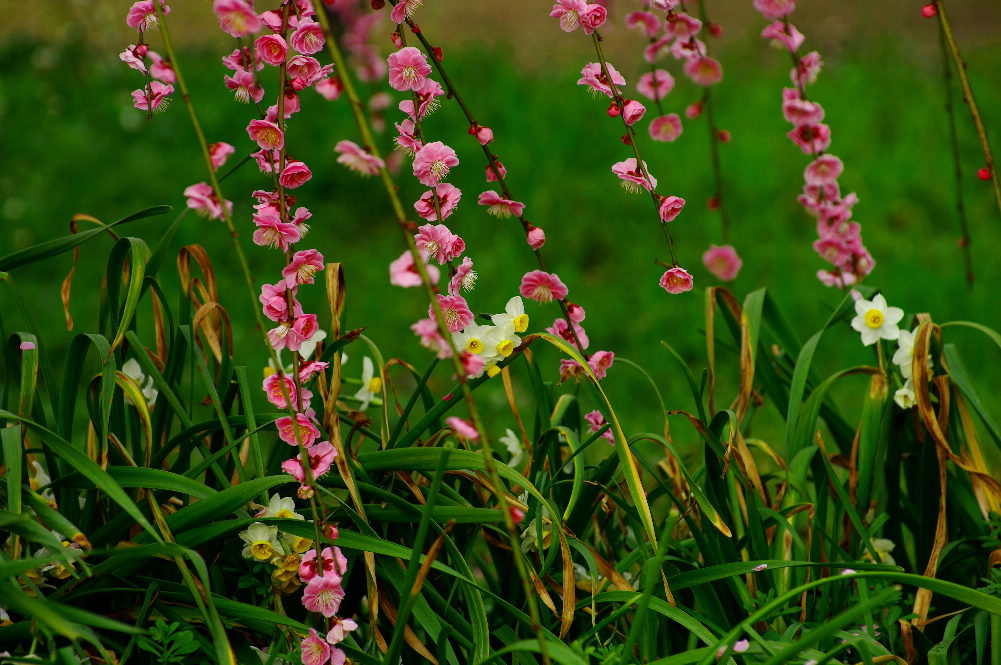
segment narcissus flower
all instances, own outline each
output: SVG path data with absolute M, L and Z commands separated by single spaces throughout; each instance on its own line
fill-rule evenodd
M 529 322 L 529 318 L 524 309 L 524 304 L 520 296 L 514 296 L 507 302 L 504 313 L 493 315 L 491 317 L 491 321 L 495 326 L 502 327 L 507 325 L 511 325 L 514 331 L 519 334 L 526 332 Z
M 373 361 L 367 355 L 363 359 L 363 366 L 361 380 L 361 388 L 355 393 L 354 398 L 360 401 L 359 410 L 362 411 L 366 410 L 372 401 L 381 398 L 382 388 L 382 380 L 381 376 L 375 376 L 374 365 Z
M 851 322 L 851 327 L 860 333 L 863 344 L 869 346 L 876 343 L 879 339 L 896 340 L 900 337 L 900 331 L 897 325 L 903 317 L 903 309 L 895 307 L 889 307 L 883 295 L 878 293 L 872 300 L 859 299 L 855 304 L 856 315 Z
M 278 529 L 274 526 L 269 526 L 256 521 L 238 535 L 245 544 L 242 553 L 242 557 L 255 559 L 259 561 L 268 561 L 274 556 L 279 548 L 277 537 Z

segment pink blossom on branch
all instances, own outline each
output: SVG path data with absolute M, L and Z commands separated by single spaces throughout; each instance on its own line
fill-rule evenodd
M 156 80 L 152 80 L 146 88 L 138 89 L 131 93 L 134 101 L 134 107 L 140 110 L 150 112 L 154 112 L 162 110 L 166 108 L 167 96 L 174 92 L 174 87 L 171 85 L 166 85 Z
M 473 425 L 464 419 L 457 417 L 450 417 L 446 419 L 446 424 L 461 438 L 473 441 L 479 439 L 479 433 Z
M 666 23 L 665 30 L 666 33 L 680 39 L 688 39 L 697 35 L 702 28 L 702 21 L 682 12 L 677 12 L 673 18 Z
M 213 9 L 216 14 L 221 29 L 228 34 L 238 38 L 247 36 L 261 30 L 261 21 L 251 5 L 243 0 L 214 0 Z
M 281 150 L 284 146 L 284 134 L 276 123 L 265 120 L 255 119 L 250 122 L 247 128 L 247 132 L 251 139 L 256 142 L 261 149 L 266 150 Z
M 268 34 L 258 37 L 254 44 L 255 52 L 262 61 L 273 66 L 278 66 L 285 63 L 287 54 L 288 46 L 286 41 L 280 35 L 274 34 Z
M 708 87 L 720 82 L 723 76 L 721 64 L 716 60 L 709 57 L 699 57 L 688 60 L 683 67 L 684 71 L 692 81 L 701 86 Z
M 773 44 L 786 49 L 794 53 L 799 49 L 805 38 L 791 23 L 786 23 L 782 21 L 776 21 L 763 28 L 761 35 L 763 38 L 772 40 Z
M 538 250 L 546 243 L 546 236 L 544 230 L 541 228 L 530 224 L 526 235 L 526 239 L 528 243 L 533 250 Z
M 340 583 L 342 579 L 338 576 L 318 576 L 310 580 L 305 588 L 302 600 L 303 604 L 307 610 L 319 613 L 328 618 L 336 614 L 345 595 Z
M 680 118 L 677 113 L 672 113 L 654 118 L 649 125 L 649 134 L 653 140 L 664 142 L 673 142 L 682 134 L 682 126 Z
M 656 37 L 661 27 L 661 20 L 655 15 L 648 11 L 634 11 L 626 15 L 624 23 L 628 29 L 637 29 L 650 39 Z
M 484 206 L 488 206 L 488 213 L 495 216 L 503 218 L 507 218 L 513 215 L 519 218 L 523 213 L 525 204 L 515 201 L 502 198 L 495 190 L 489 190 L 479 194 L 478 203 Z
M 426 78 L 431 74 L 432 68 L 428 63 L 424 54 L 418 49 L 414 47 L 405 47 L 393 53 L 388 56 L 389 83 L 392 88 L 399 91 L 419 91 L 423 86 Z
M 822 123 L 815 125 L 804 125 L 796 127 L 788 133 L 789 138 L 806 154 L 815 154 L 823 152 L 830 146 L 831 140 L 831 135 L 829 126 Z
M 523 276 L 519 290 L 523 297 L 542 303 L 546 303 L 555 300 L 564 300 L 568 293 L 568 289 L 556 274 L 538 270 L 534 270 Z
M 725 281 L 732 281 L 737 275 L 742 265 L 742 261 L 733 247 L 729 245 L 719 246 L 712 244 L 708 250 L 703 254 L 703 262 L 708 271 L 719 279 Z
M 461 190 L 449 183 L 441 183 L 434 188 L 438 198 L 439 207 L 443 219 L 447 219 L 456 208 L 461 198 Z M 419 216 L 428 221 L 438 221 L 437 211 L 435 207 L 432 191 L 428 189 L 414 205 Z
M 793 85 L 805 87 L 814 84 L 824 64 L 818 51 L 813 51 L 799 59 L 797 66 L 792 69 L 790 75 Z
M 358 173 L 365 176 L 375 175 L 385 164 L 383 160 L 372 155 L 350 140 L 341 140 L 335 146 L 335 150 L 339 155 L 337 162 Z
M 804 179 L 808 185 L 825 185 L 835 183 L 843 170 L 843 163 L 838 157 L 828 154 L 819 157 L 809 164 L 804 171 Z
M 589 63 L 582 69 L 581 73 L 582 77 L 577 81 L 578 85 L 585 85 L 591 88 L 591 90 L 605 95 L 609 97 L 613 96 L 609 81 L 610 76 L 611 83 L 618 87 L 626 85 L 626 81 L 616 69 L 611 64 L 606 62 L 606 66 L 608 73 L 607 77 L 602 73 L 601 63 Z
M 587 3 L 582 0 L 557 0 L 551 10 L 550 17 L 559 19 L 561 29 L 568 33 L 573 31 L 579 26 L 581 15 L 585 13 L 587 9 Z
M 658 69 L 653 72 L 648 72 L 640 76 L 637 85 L 637 89 L 640 93 L 649 98 L 655 100 L 661 100 L 672 91 L 675 85 L 675 78 L 667 71 L 662 69 Z
M 223 209 L 219 202 L 214 190 L 211 186 L 204 182 L 200 182 L 190 186 L 184 190 L 184 194 L 187 198 L 187 206 L 198 213 L 211 219 L 223 220 Z M 232 202 L 226 201 L 227 212 L 231 214 L 233 206 Z
M 638 166 L 636 158 L 629 158 L 613 165 L 611 171 L 621 179 L 623 188 L 632 193 L 639 192 L 641 188 L 650 191 L 655 190 L 657 183 L 657 179 L 650 173 L 645 161 L 643 164 L 643 170 L 646 174 L 645 176 Z
M 288 289 L 300 284 L 314 284 L 314 273 L 324 270 L 323 255 L 313 248 L 296 252 L 289 263 L 281 272 Z
M 234 91 L 234 96 L 237 102 L 248 103 L 252 100 L 257 104 L 263 99 L 265 92 L 263 88 L 258 84 L 254 75 L 248 71 L 240 70 L 236 70 L 232 76 L 225 76 L 224 80 L 226 87 Z
M 318 22 L 308 18 L 304 18 L 299 21 L 295 31 L 290 40 L 292 47 L 301 54 L 306 55 L 311 55 L 322 50 L 324 46 L 324 36 L 322 28 Z
M 337 454 L 336 450 L 329 441 L 324 441 L 306 448 L 308 462 L 315 480 L 329 471 Z M 305 482 L 305 473 L 302 461 L 302 454 L 299 455 L 282 463 L 281 468 L 301 483 Z
M 129 27 L 136 29 L 141 32 L 146 32 L 157 29 L 159 25 L 157 16 L 154 4 L 154 0 L 140 0 L 131 6 L 127 15 L 126 22 Z M 168 14 L 171 10 L 166 4 L 161 2 L 160 8 L 163 14 Z
M 296 224 L 282 222 L 278 214 L 273 209 L 263 210 L 254 216 L 253 220 L 257 228 L 253 235 L 253 242 L 260 246 L 269 246 L 286 252 L 290 245 L 301 240 L 301 231 Z
M 423 184 L 429 186 L 435 186 L 448 175 L 450 169 L 460 164 L 455 151 L 440 141 L 436 141 L 423 146 L 415 155 L 413 166 L 414 176 Z
M 298 187 L 310 180 L 312 176 L 310 169 L 301 161 L 291 161 L 287 163 L 285 168 L 279 176 L 279 184 L 287 189 L 293 189 Z
M 645 107 L 639 102 L 635 100 L 629 100 L 623 105 L 622 114 L 623 121 L 627 126 L 631 126 L 640 120 L 644 115 L 646 111 Z
M 321 435 L 320 431 L 310 418 L 302 413 L 297 413 L 294 420 L 291 416 L 279 417 L 275 422 L 281 440 L 291 446 L 297 446 L 299 442 L 308 449 Z
M 263 313 L 269 319 L 276 322 L 287 320 L 302 313 L 301 307 L 295 298 L 297 289 L 294 284 L 291 289 L 283 280 L 274 285 L 263 283 L 259 300 L 263 307 Z M 293 305 L 294 309 L 293 316 L 289 316 L 287 291 L 291 291 Z
M 459 332 L 473 322 L 474 317 L 472 313 L 469 309 L 465 299 L 460 296 L 447 296 L 437 295 L 436 298 L 441 309 L 445 325 L 448 331 L 452 333 Z M 429 317 L 435 319 L 434 307 L 432 305 L 429 309 Z
M 761 13 L 766 18 L 770 20 L 780 19 L 792 13 L 795 9 L 796 0 L 754 0 L 753 4 L 755 9 Z
M 418 228 L 418 233 L 415 238 L 415 242 L 418 248 L 425 250 L 439 263 L 443 265 L 449 261 L 460 256 L 465 249 L 465 243 L 462 238 L 452 232 L 443 224 L 433 225 L 427 224 Z
M 678 294 L 690 291 L 693 287 L 693 278 L 687 271 L 680 267 L 675 267 L 666 271 L 660 278 L 660 286 L 666 290 L 669 294 Z
M 470 257 L 466 256 L 461 263 L 456 269 L 455 273 L 450 280 L 448 286 L 448 291 L 449 295 L 459 295 L 461 291 L 471 291 L 475 286 L 477 278 L 477 273 L 473 269 L 473 263 Z
M 416 287 L 422 285 L 420 275 L 416 268 L 411 251 L 407 250 L 399 257 L 389 264 L 390 284 L 402 287 Z M 440 276 L 438 268 L 426 263 L 429 255 L 427 249 L 420 249 L 419 251 L 426 268 L 430 282 L 435 285 L 438 281 Z
M 566 341 L 573 347 L 582 352 L 589 347 L 589 339 L 583 327 L 577 322 L 573 322 L 572 332 L 564 318 L 559 318 L 554 320 L 553 324 L 545 330 L 549 333 Z M 577 342 L 579 339 L 579 346 Z
M 584 415 L 584 417 L 588 424 L 591 432 L 597 432 L 603 427 L 608 424 L 601 412 L 597 410 L 595 410 Z M 601 435 L 613 445 L 615 444 L 614 434 L 610 427 Z
M 314 628 L 309 628 L 309 636 L 303 639 L 300 644 L 300 654 L 303 665 L 328 665 L 331 655 L 331 645 L 324 639 L 322 639 Z
M 218 169 L 225 163 L 229 155 L 235 153 L 235 148 L 230 144 L 223 142 L 219 142 L 208 145 L 210 158 L 213 169 Z
M 667 196 L 662 199 L 659 208 L 659 214 L 662 222 L 667 223 L 671 222 L 679 215 L 685 204 L 685 200 L 676 196 Z

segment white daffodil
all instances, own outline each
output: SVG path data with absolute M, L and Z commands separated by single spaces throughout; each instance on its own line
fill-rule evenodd
M 892 358 L 892 362 L 900 367 L 901 375 L 906 379 L 912 379 L 914 346 L 914 340 L 918 329 L 916 328 L 912 331 L 901 331 L 898 340 L 898 348 Z M 926 366 L 931 370 L 932 364 L 931 354 L 926 354 Z
M 256 521 L 238 535 L 245 544 L 241 554 L 245 558 L 252 558 L 259 561 L 268 561 L 279 552 L 278 529 L 274 526 L 269 526 Z
M 517 347 L 521 344 L 521 340 L 515 333 L 514 326 L 510 323 L 493 326 L 484 337 L 485 353 L 485 359 L 489 358 L 490 360 L 499 361 L 510 356 Z
M 154 380 L 143 373 L 139 364 L 135 359 L 130 359 L 122 365 L 122 372 L 127 376 L 134 380 L 139 387 L 149 407 L 153 406 L 158 396 L 158 392 L 154 387 Z M 126 394 L 125 400 L 131 404 L 133 402 Z
M 521 441 L 511 429 L 507 427 L 504 436 L 500 437 L 500 442 L 504 444 L 511 457 L 508 462 L 508 466 L 515 467 L 519 465 L 523 457 L 524 452 Z
M 367 409 L 371 402 L 380 398 L 382 389 L 382 378 L 375 376 L 374 364 L 370 357 L 365 356 L 363 359 L 363 365 L 361 381 L 362 385 L 361 389 L 353 397 L 361 402 L 359 409 L 363 411 Z
M 903 387 L 894 392 L 894 400 L 901 409 L 911 409 L 916 403 L 916 397 L 914 391 L 914 386 L 912 378 L 908 378 Z
M 896 340 L 900 336 L 900 331 L 897 325 L 903 317 L 903 309 L 895 307 L 888 307 L 883 294 L 878 294 L 870 301 L 862 298 L 855 302 L 856 315 L 851 322 L 851 327 L 860 333 L 863 344 L 869 346 L 876 343 L 879 339 Z
M 279 494 L 275 493 L 270 497 L 269 504 L 256 514 L 255 517 L 263 518 L 270 517 L 291 519 L 304 520 L 304 516 L 295 512 L 295 506 L 294 499 L 287 497 L 283 498 Z
M 453 335 L 453 342 L 456 348 L 460 353 L 464 351 L 473 354 L 483 356 L 485 360 L 491 353 L 487 346 L 488 339 L 493 329 L 493 326 L 474 324 L 470 324 L 460 332 Z
M 307 360 L 314 354 L 317 343 L 327 338 L 327 333 L 321 329 L 317 329 L 310 338 L 300 344 L 299 350 L 298 352 L 303 360 Z
M 525 333 L 528 327 L 529 318 L 524 309 L 524 305 L 520 296 L 515 296 L 509 300 L 505 307 L 505 312 L 491 316 L 492 323 L 496 326 L 502 326 L 506 324 L 511 324 L 515 333 Z

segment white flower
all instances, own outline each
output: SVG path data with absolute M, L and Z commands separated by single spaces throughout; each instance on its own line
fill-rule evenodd
M 880 556 L 881 562 L 890 565 L 896 565 L 896 562 L 890 553 L 895 549 L 895 543 L 889 539 L 881 538 L 874 538 L 872 543 L 877 552 Z
M 134 380 L 139 387 L 149 407 L 153 406 L 158 396 L 158 392 L 154 387 L 154 382 L 152 377 L 146 377 L 142 371 L 138 362 L 134 359 L 130 359 L 122 365 L 122 373 Z M 126 395 L 126 401 L 132 404 L 132 400 Z
M 372 401 L 377 400 L 381 394 L 382 388 L 382 378 L 375 376 L 373 360 L 366 356 L 363 359 L 363 367 L 361 380 L 362 386 L 357 393 L 353 397 L 361 402 L 359 410 L 364 411 Z
M 880 339 L 897 340 L 901 332 L 896 324 L 903 318 L 903 310 L 896 307 L 888 307 L 883 294 L 878 294 L 871 300 L 860 299 L 855 302 L 856 315 L 851 322 L 851 327 L 860 333 L 863 344 L 867 346 L 874 344 Z
M 529 316 L 525 313 L 523 301 L 520 296 L 515 296 L 509 300 L 505 307 L 505 312 L 491 316 L 492 323 L 496 326 L 502 326 L 506 324 L 511 324 L 515 333 L 524 333 L 527 329 L 529 321 Z
M 246 558 L 251 558 L 261 561 L 268 561 L 277 553 L 279 546 L 277 539 L 278 529 L 274 526 L 269 526 L 256 521 L 238 535 L 245 544 L 241 555 Z
M 299 351 L 300 356 L 303 360 L 307 360 L 314 354 L 317 343 L 327 338 L 327 333 L 321 329 L 317 329 L 310 338 L 300 344 Z
M 260 657 L 262 665 L 270 663 L 272 665 L 291 665 L 290 661 L 277 657 L 273 658 L 265 651 L 254 646 L 249 647 Z
M 511 457 L 508 462 L 508 466 L 515 467 L 521 462 L 524 452 L 520 439 L 517 436 L 510 428 L 506 428 L 504 436 L 500 437 L 500 442 L 504 444 Z
M 483 341 L 486 347 L 485 354 L 490 360 L 499 361 L 511 355 L 515 349 L 521 344 L 521 340 L 515 333 L 515 328 L 512 322 L 506 324 L 493 326 L 485 336 Z
M 893 357 L 892 362 L 900 367 L 901 375 L 906 379 L 912 379 L 912 374 L 914 347 L 914 339 L 918 329 L 916 328 L 912 331 L 901 331 L 898 340 L 898 348 Z M 926 357 L 926 365 L 930 370 L 932 366 L 931 356 L 929 353 Z
M 916 397 L 914 391 L 914 386 L 912 378 L 908 378 L 903 386 L 894 393 L 894 400 L 901 409 L 911 409 L 916 403 Z
M 294 500 L 290 497 L 283 498 L 277 493 L 270 497 L 269 504 L 255 515 L 255 517 L 264 518 L 271 517 L 304 520 L 304 516 L 295 512 L 295 505 Z

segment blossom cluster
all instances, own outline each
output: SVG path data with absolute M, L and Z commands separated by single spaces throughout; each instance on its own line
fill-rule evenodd
M 324 548 L 319 554 L 310 539 L 282 532 L 278 526 L 255 522 L 238 535 L 244 544 L 242 557 L 271 565 L 274 569 L 271 575 L 274 588 L 283 593 L 292 593 L 304 586 L 302 601 L 307 610 L 320 614 L 329 621 L 329 627 L 324 637 L 311 627 L 309 636 L 302 640 L 300 657 L 305 665 L 343 665 L 347 659 L 344 651 L 336 646 L 345 639 L 347 633 L 359 627 L 355 621 L 336 616 L 345 596 L 342 581 L 347 572 L 347 560 L 338 546 Z M 274 518 L 304 520 L 304 516 L 296 512 L 293 498 L 273 494 L 268 504 L 255 514 L 254 518 Z M 327 527 L 325 536 L 335 541 L 338 535 L 336 527 Z
M 144 42 L 145 33 L 158 29 L 159 20 L 155 3 L 159 0 L 140 0 L 132 5 L 127 15 L 126 22 L 129 27 L 138 31 L 138 44 L 131 44 L 118 56 L 126 65 L 144 75 L 146 81 L 143 87 L 132 92 L 134 107 L 150 114 L 165 109 L 177 79 L 176 74 L 170 62 L 154 51 Z M 169 6 L 160 1 L 159 12 L 164 15 L 170 12 Z
M 807 87 L 815 83 L 824 63 L 816 50 L 800 56 L 800 49 L 806 37 L 788 20 L 795 7 L 795 0 L 754 0 L 754 7 L 771 23 L 762 30 L 762 36 L 778 48 L 791 54 L 794 65 L 790 73 L 792 87 L 783 89 L 782 110 L 785 119 L 794 127 L 787 135 L 804 153 L 814 158 L 804 171 L 804 188 L 798 200 L 817 221 L 818 238 L 813 244 L 814 250 L 833 268 L 818 271 L 817 278 L 826 285 L 843 288 L 859 282 L 872 271 L 876 262 L 863 244 L 860 223 L 851 220 L 853 207 L 859 200 L 853 192 L 842 196 L 838 181 L 844 167 L 840 159 L 826 152 L 831 144 L 831 129 L 824 121 L 825 113 L 822 105 L 808 98 Z

